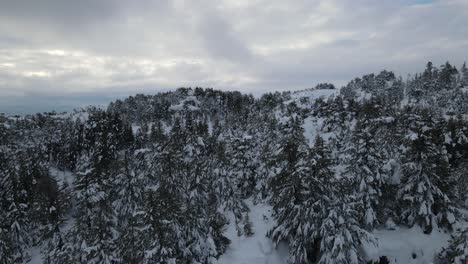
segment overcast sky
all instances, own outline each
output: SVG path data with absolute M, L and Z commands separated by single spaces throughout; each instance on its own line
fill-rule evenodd
M 402 76 L 422 70 L 428 59 L 439 65 L 448 60 L 458 66 L 468 58 L 468 0 L 239 0 L 138 0 L 0 0 L 0 112 L 21 112 L 65 109 L 82 105 L 105 103 L 112 99 L 140 92 L 153 93 L 165 89 L 171 89 L 183 86 L 198 86 L 257 93 L 265 91 L 308 88 L 320 82 L 331 82 L 341 86 L 354 77 L 384 69 L 392 70 Z

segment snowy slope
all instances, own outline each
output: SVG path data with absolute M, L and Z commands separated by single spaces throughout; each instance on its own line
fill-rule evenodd
M 298 107 L 304 108 L 308 107 L 317 99 L 321 98 L 325 100 L 329 98 L 330 97 L 338 95 L 340 90 L 338 89 L 310 89 L 306 90 L 298 91 L 292 93 L 290 96 L 291 99 L 285 102 L 286 105 L 290 103 L 295 102 Z M 303 99 L 307 99 L 304 102 Z
M 447 246 L 450 234 L 439 230 L 435 230 L 429 235 L 424 234 L 420 227 L 416 227 L 410 228 L 398 227 L 394 230 L 380 229 L 374 231 L 374 234 L 378 241 L 377 247 L 366 246 L 365 249 L 370 259 L 377 261 L 380 256 L 387 256 L 391 264 L 415 264 L 432 263 L 435 257 L 443 247 Z M 254 205 L 249 201 L 251 219 L 254 225 L 255 235 L 249 238 L 243 237 L 237 237 L 236 230 L 233 222 L 230 224 L 226 234 L 233 241 L 228 250 L 220 259 L 220 263 L 224 264 L 243 263 L 286 263 L 288 256 L 287 247 L 276 250 L 271 248 L 271 243 L 265 236 L 266 232 L 273 226 L 275 220 L 263 221 L 263 214 L 270 216 L 270 207 L 266 205 Z M 295 103 L 300 107 L 305 108 L 312 105 L 313 101 L 318 98 L 327 98 L 337 94 L 340 90 L 305 90 L 291 94 L 291 99 L 284 104 Z M 327 141 L 334 135 L 334 131 L 328 132 L 322 131 L 323 119 L 312 116 L 308 116 L 304 121 L 304 135 L 312 146 L 317 133 Z M 265 254 L 265 248 L 274 250 L 269 256 Z M 300 98 L 311 98 L 306 103 L 302 103 Z M 276 117 L 282 120 L 279 110 Z
M 246 202 L 250 209 L 249 217 L 253 225 L 254 234 L 251 237 L 237 236 L 236 228 L 234 222 L 234 216 L 230 213 L 230 222 L 225 235 L 232 241 L 226 253 L 220 257 L 219 262 L 221 264 L 276 264 L 285 263 L 288 257 L 288 250 L 284 247 L 279 247 L 275 250 L 270 239 L 265 236 L 268 230 L 274 225 L 274 221 L 271 216 L 271 207 L 267 205 L 261 204 L 254 205 L 251 200 L 247 200 Z
M 331 97 L 338 96 L 340 89 L 309 89 L 307 90 L 297 91 L 292 93 L 290 96 L 291 99 L 285 102 L 286 105 L 294 102 L 298 106 L 302 108 L 308 108 L 312 106 L 315 100 L 320 98 L 325 100 Z M 310 116 L 306 118 L 305 117 L 303 126 L 304 128 L 304 136 L 308 141 L 310 146 L 314 145 L 314 140 L 318 133 L 326 142 L 333 134 L 333 132 L 329 133 L 325 133 L 321 131 L 323 124 L 323 118 L 319 118 Z M 277 118 L 280 120 L 288 120 L 280 116 L 280 110 L 277 113 Z M 304 98 L 307 98 L 307 101 L 303 101 Z
M 391 264 L 424 264 L 433 263 L 434 259 L 442 248 L 448 245 L 448 241 L 451 235 L 439 230 L 435 230 L 429 235 L 423 233 L 423 231 L 420 227 L 416 226 L 412 228 L 396 228 L 396 230 L 376 230 L 373 232 L 378 240 L 378 248 L 373 248 L 372 246 L 368 246 L 366 250 L 368 253 L 370 258 L 377 262 L 380 256 L 386 256 Z
M 306 89 L 308 90 L 297 91 L 292 93 L 291 96 L 292 100 L 299 99 L 302 97 L 308 97 L 312 101 L 316 99 L 321 98 L 325 99 L 331 96 L 335 96 L 335 95 L 339 94 L 340 89 Z
M 242 236 L 238 237 L 232 213 L 228 214 L 230 221 L 225 234 L 231 241 L 226 253 L 221 256 L 218 263 L 223 264 L 255 264 L 270 263 L 274 264 L 285 263 L 289 255 L 287 246 L 283 245 L 275 250 L 271 241 L 266 236 L 267 231 L 273 227 L 274 221 L 271 215 L 271 206 L 263 204 L 254 204 L 249 198 L 246 202 L 250 209 L 249 215 L 253 226 L 254 235 L 250 237 Z M 441 249 L 447 245 L 450 234 L 435 230 L 428 236 L 418 227 L 408 228 L 398 227 L 394 230 L 381 229 L 373 231 L 378 240 L 378 247 L 367 246 L 366 251 L 371 259 L 376 260 L 381 256 L 387 256 L 391 263 L 420 264 L 433 262 L 434 258 Z M 291 94 L 291 102 L 296 102 L 298 106 L 305 108 L 311 105 L 316 98 L 327 98 L 337 94 L 340 90 L 306 90 Z M 326 141 L 333 136 L 333 131 L 326 133 L 322 132 L 323 119 L 310 116 L 304 120 L 304 134 L 311 146 L 316 135 L 320 134 Z M 66 181 L 70 183 L 73 179 L 73 175 L 68 172 L 62 172 L 52 168 L 50 173 L 60 182 Z M 33 259 L 30 263 L 41 263 L 38 246 L 30 250 Z M 176 111 L 184 109 L 184 100 L 179 104 L 171 106 L 171 110 Z M 194 105 L 188 104 L 188 110 L 196 110 L 197 101 Z M 300 98 L 311 98 L 308 102 L 302 103 Z M 166 131 L 170 128 L 163 124 Z M 133 126 L 134 131 L 140 127 Z M 461 224 L 467 226 L 465 222 Z
M 429 235 L 424 234 L 420 227 L 416 226 L 412 228 L 395 227 L 397 228 L 394 230 L 381 229 L 373 231 L 378 241 L 378 246 L 374 247 L 370 245 L 365 246 L 365 250 L 370 260 L 378 261 L 380 256 L 386 256 L 391 264 L 426 264 L 433 263 L 435 257 L 442 248 L 447 246 L 450 234 L 439 230 L 435 230 Z M 232 241 L 226 253 L 220 257 L 219 264 L 258 264 L 269 263 L 274 264 L 287 263 L 288 255 L 288 250 L 286 244 L 274 249 L 271 241 L 265 236 L 268 230 L 273 227 L 274 221 L 271 216 L 271 207 L 267 205 L 261 204 L 254 205 L 251 200 L 246 200 L 250 210 L 250 215 L 255 233 L 252 237 L 237 236 L 233 215 L 230 214 L 230 222 L 225 235 Z

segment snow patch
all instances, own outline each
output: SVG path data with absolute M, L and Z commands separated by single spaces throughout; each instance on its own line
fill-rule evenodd
M 180 103 L 176 105 L 172 105 L 169 109 L 175 111 L 187 110 L 192 111 L 200 110 L 199 105 L 201 104 L 195 96 L 187 96 L 184 100 L 180 101 Z
M 304 135 L 305 137 L 308 141 L 310 146 L 312 146 L 314 144 L 315 136 L 316 138 L 318 128 L 317 121 L 315 118 L 311 117 L 307 117 L 304 121 L 303 127 L 304 129 Z
M 450 238 L 450 234 L 439 230 L 435 230 L 429 235 L 423 233 L 423 230 L 419 227 L 416 226 L 411 228 L 397 228 L 394 230 L 388 230 L 384 229 L 380 230 L 376 230 L 372 233 L 378 238 L 378 246 L 376 247 L 372 245 L 364 245 L 365 251 L 370 260 L 377 261 L 382 256 L 386 256 L 391 264 L 424 264 L 433 263 L 437 255 L 442 248 L 447 246 Z
M 250 209 L 249 216 L 252 223 L 254 234 L 249 237 L 242 236 L 238 237 L 233 214 L 229 213 L 230 222 L 225 235 L 232 241 L 226 252 L 220 257 L 218 263 L 223 264 L 279 264 L 286 263 L 289 256 L 288 250 L 286 246 L 280 245 L 276 250 L 271 240 L 266 235 L 267 231 L 271 229 L 274 226 L 275 222 L 271 215 L 272 207 L 264 204 L 258 204 L 254 205 L 250 199 L 246 201 L 246 203 Z
M 59 170 L 58 168 L 54 167 L 50 167 L 49 170 L 49 174 L 61 185 L 63 185 L 64 182 L 67 182 L 67 184 L 72 184 L 75 178 L 75 176 L 72 172 L 67 170 L 65 171 Z

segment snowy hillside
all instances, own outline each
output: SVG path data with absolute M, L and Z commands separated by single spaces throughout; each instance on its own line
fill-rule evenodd
M 468 69 L 458 72 L 448 63 L 439 69 L 429 65 L 422 73 L 405 81 L 388 71 L 363 76 L 336 90 L 332 84 L 321 84 L 314 88 L 295 92 L 269 93 L 257 97 L 240 93 L 198 88 L 180 88 L 175 91 L 150 95 L 139 94 L 110 103 L 107 109 L 92 107 L 68 113 L 46 113 L 17 117 L 0 116 L 0 263 L 216 263 L 220 264 L 293 263 L 303 264 L 358 263 L 464 263 L 468 257 L 468 226 L 467 221 L 468 185 L 468 95 L 465 90 Z

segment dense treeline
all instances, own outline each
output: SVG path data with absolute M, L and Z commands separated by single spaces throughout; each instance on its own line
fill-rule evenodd
M 291 263 L 361 263 L 367 260 L 361 248 L 364 243 L 377 243 L 371 232 L 389 223 L 407 226 L 420 225 L 426 234 L 437 228 L 455 233 L 450 246 L 439 255 L 447 264 L 467 258 L 467 231 L 457 232 L 458 209 L 467 206 L 468 166 L 468 70 L 464 64 L 459 70 L 447 63 L 439 68 L 428 63 L 424 72 L 404 81 L 388 71 L 356 78 L 330 98 L 313 99 L 308 95 L 325 90 L 336 90 L 332 84 L 322 84 L 313 89 L 298 92 L 270 93 L 258 98 L 240 93 L 198 88 L 181 88 L 176 91 L 154 95 L 138 95 L 111 103 L 107 109 L 89 108 L 68 114 L 45 113 L 22 117 L 0 117 L 0 263 L 21 263 L 28 259 L 28 248 L 39 245 L 44 263 L 215 263 L 231 243 L 223 234 L 228 223 L 227 212 L 234 214 L 238 235 L 252 235 L 246 199 L 272 204 L 276 225 L 267 235 L 277 244 L 284 242 L 289 245 Z M 69 177 L 57 177 L 56 171 L 66 172 Z

